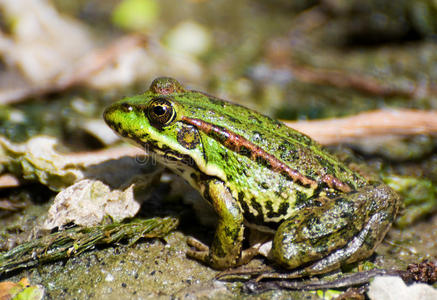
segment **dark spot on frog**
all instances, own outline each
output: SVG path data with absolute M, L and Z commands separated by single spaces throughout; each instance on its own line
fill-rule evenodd
M 238 152 L 239 154 L 247 157 L 251 157 L 252 153 L 252 150 L 247 147 L 243 146 L 240 146 Z
M 233 117 L 229 115 L 226 115 L 226 116 L 230 122 L 238 124 L 241 124 L 242 122 L 240 120 Z
M 126 131 L 122 129 L 118 129 L 120 130 L 117 132 L 119 132 L 121 136 L 125 137 L 129 137 L 129 133 Z
M 134 109 L 133 108 L 130 104 L 126 103 L 122 103 L 121 106 L 121 110 L 126 113 L 130 112 Z
M 269 200 L 265 202 L 265 206 L 268 211 L 267 212 L 267 217 L 271 218 L 275 216 L 275 213 L 273 209 L 273 204 L 271 200 Z
M 284 216 L 287 215 L 289 207 L 289 203 L 287 201 L 283 201 L 280 205 L 277 213 L 279 217 L 280 216 Z
M 199 178 L 196 173 L 192 172 L 190 175 L 190 176 L 194 181 L 198 181 Z
M 298 190 L 296 190 L 294 191 L 295 197 L 295 205 L 298 206 L 305 205 L 305 204 L 307 201 L 307 195 L 303 193 Z
M 194 126 L 188 125 L 184 125 L 179 131 L 177 135 L 177 139 L 180 144 L 185 148 L 191 150 L 195 148 L 200 142 L 198 131 Z
M 262 208 L 260 204 L 256 202 L 256 198 L 252 198 L 250 204 L 253 209 L 258 213 L 255 215 L 251 212 L 248 204 L 245 200 L 240 202 L 241 206 L 242 206 L 244 219 L 251 224 L 266 225 L 264 220 Z
M 236 240 L 237 239 L 240 232 L 240 227 L 237 227 L 233 229 L 229 228 L 231 227 L 225 226 L 224 229 L 226 236 L 230 237 L 232 240 Z
M 351 212 L 346 211 L 342 211 L 340 214 L 340 218 L 350 219 L 353 218 L 353 214 L 349 213 Z
M 270 162 L 262 156 L 258 156 L 257 155 L 256 160 L 257 163 L 262 165 L 269 169 L 271 169 L 272 168 Z
M 219 153 L 222 159 L 222 160 L 227 161 L 228 161 L 229 157 L 227 151 L 222 151 Z
M 225 250 L 224 252 L 223 246 L 218 239 L 218 237 L 216 236 L 214 236 L 214 241 L 211 243 L 215 245 L 215 249 L 214 254 L 219 257 L 225 257 L 226 255 Z
M 252 197 L 251 200 L 251 205 L 257 212 L 259 216 L 262 216 L 263 214 L 263 210 L 261 205 L 257 202 L 255 197 Z
M 240 191 L 238 194 L 238 200 L 240 203 L 244 202 L 244 192 Z
M 259 186 L 263 189 L 268 189 L 269 188 L 269 184 L 266 182 L 263 182 L 259 183 Z
M 323 206 L 323 202 L 319 200 L 314 200 L 312 203 L 314 204 L 312 206 L 318 207 L 322 207 Z

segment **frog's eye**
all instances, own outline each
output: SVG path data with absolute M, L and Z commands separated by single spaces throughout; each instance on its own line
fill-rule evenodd
M 176 117 L 176 112 L 171 102 L 164 98 L 159 97 L 152 100 L 149 105 L 147 109 L 147 114 L 149 119 L 152 124 L 161 127 L 169 125 Z

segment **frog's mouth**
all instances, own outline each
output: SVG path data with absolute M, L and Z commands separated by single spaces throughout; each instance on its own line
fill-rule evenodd
M 149 154 L 154 155 L 157 161 L 162 164 L 171 169 L 190 168 L 199 172 L 199 168 L 191 156 L 184 154 L 178 152 L 165 145 L 159 146 L 157 142 L 152 140 L 148 138 L 148 134 L 144 133 L 140 136 L 135 132 L 123 127 L 121 123 L 115 122 L 106 116 L 110 114 L 111 110 L 107 109 L 104 114 L 104 119 L 107 124 L 111 128 L 120 136 L 125 140 L 134 145 L 140 147 L 145 150 Z
M 193 158 L 187 154 L 183 154 L 173 150 L 167 146 L 159 147 L 156 142 L 152 141 L 145 141 L 135 137 L 128 137 L 127 140 L 140 147 L 146 151 L 150 155 L 154 155 L 158 162 L 171 169 L 179 168 L 182 164 L 185 168 L 187 167 L 199 171 L 199 169 Z

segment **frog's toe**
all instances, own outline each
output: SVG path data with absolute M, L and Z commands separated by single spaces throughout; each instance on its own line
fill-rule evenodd
M 199 261 L 205 263 L 208 261 L 209 251 L 202 251 L 192 250 L 188 250 L 186 253 L 187 256 L 194 259 Z
M 188 245 L 197 249 L 198 250 L 193 252 L 209 252 L 209 247 L 198 240 L 192 237 L 190 237 L 187 239 L 187 243 Z
M 256 256 L 259 254 L 259 249 L 255 247 L 253 247 L 242 251 L 241 256 L 236 265 L 244 265 L 246 264 Z

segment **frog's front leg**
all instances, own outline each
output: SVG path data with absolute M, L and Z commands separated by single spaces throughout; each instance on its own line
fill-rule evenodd
M 218 223 L 212 244 L 210 248 L 193 239 L 188 240 L 189 245 L 194 246 L 198 250 L 188 250 L 187 255 L 205 263 L 216 269 L 225 269 L 229 267 L 241 264 L 243 260 L 246 261 L 248 256 L 245 252 L 242 257 L 242 244 L 244 231 L 243 220 L 243 213 L 240 205 L 221 180 L 212 180 L 207 183 L 205 191 L 205 198 L 210 201 L 219 218 Z
M 293 273 L 300 276 L 319 274 L 335 269 L 346 263 L 351 263 L 367 257 L 372 253 L 374 249 L 381 241 L 388 230 L 399 208 L 399 198 L 391 189 L 384 185 L 380 184 L 375 186 L 369 185 L 355 192 L 349 193 L 330 200 L 322 206 L 317 208 L 312 207 L 299 212 L 282 223 L 275 234 L 273 245 L 270 255 L 273 260 L 284 267 L 299 270 Z

